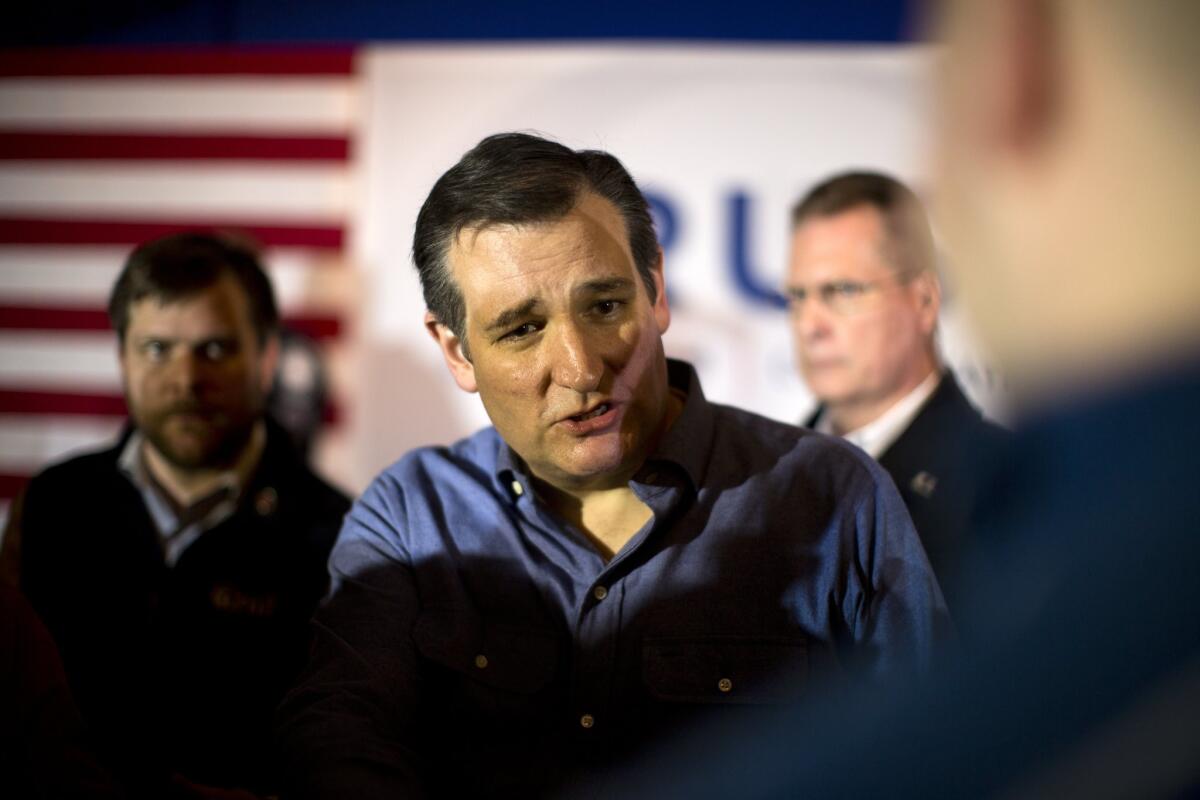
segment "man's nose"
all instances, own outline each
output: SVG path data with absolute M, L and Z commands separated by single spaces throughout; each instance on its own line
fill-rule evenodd
M 792 299 L 790 306 L 790 312 L 795 329 L 802 340 L 806 341 L 821 338 L 830 331 L 832 312 L 824 302 L 817 296 L 808 296 L 801 300 Z
M 169 384 L 175 391 L 181 394 L 190 394 L 195 392 L 204 380 L 205 365 L 201 356 L 186 350 L 173 355 L 168 373 Z
M 555 384 L 582 393 L 592 392 L 598 389 L 604 373 L 604 360 L 600 351 L 601 343 L 578 325 L 568 323 L 557 326 L 551 338 L 550 366 L 552 379 Z

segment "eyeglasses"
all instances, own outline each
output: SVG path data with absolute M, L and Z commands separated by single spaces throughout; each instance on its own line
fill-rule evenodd
M 792 310 L 797 310 L 810 295 L 816 295 L 825 307 L 837 314 L 850 315 L 865 310 L 869 307 L 873 293 L 892 283 L 899 285 L 913 277 L 912 273 L 894 273 L 872 281 L 841 280 L 825 282 L 809 287 L 801 285 L 786 286 L 784 290 Z

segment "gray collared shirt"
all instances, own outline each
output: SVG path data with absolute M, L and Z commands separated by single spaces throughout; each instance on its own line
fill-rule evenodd
M 228 518 L 236 511 L 244 485 L 261 454 L 262 444 L 260 440 L 265 434 L 260 423 L 251 440 L 251 451 L 233 468 L 221 475 L 211 492 L 184 507 L 173 501 L 152 474 L 145 460 L 143 448 L 147 441 L 141 431 L 134 428 L 118 458 L 118 468 L 139 491 L 148 513 L 158 532 L 166 564 L 171 567 L 196 539 Z

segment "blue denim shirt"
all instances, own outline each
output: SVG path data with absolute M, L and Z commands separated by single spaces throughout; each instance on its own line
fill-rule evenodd
M 838 674 L 853 660 L 875 672 L 924 667 L 950 627 L 941 594 L 896 488 L 871 458 L 841 441 L 706 401 L 690 365 L 670 362 L 671 385 L 688 393 L 683 412 L 629 485 L 654 513 L 652 519 L 608 563 L 584 536 L 539 501 L 526 469 L 491 427 L 446 448 L 413 450 L 378 477 L 349 514 L 330 561 L 334 588 L 317 620 L 311 666 L 280 711 L 280 738 L 296 796 L 393 797 L 475 791 L 536 797 L 574 782 L 707 714 L 736 714 L 738 708 L 801 699 L 822 674 Z

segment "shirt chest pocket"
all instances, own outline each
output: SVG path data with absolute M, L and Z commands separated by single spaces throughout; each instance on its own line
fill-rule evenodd
M 470 612 L 457 609 L 438 609 L 422 612 L 413 631 L 414 645 L 433 673 L 458 687 L 460 692 L 468 696 L 460 699 L 488 704 L 503 702 L 507 695 L 514 701 L 539 693 L 552 683 L 558 668 L 558 637 L 551 631 L 490 621 Z
M 650 694 L 660 701 L 699 704 L 773 704 L 795 699 L 807 680 L 809 667 L 807 641 L 800 637 L 705 636 L 701 637 L 649 637 L 643 641 L 642 679 Z

